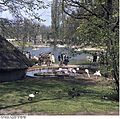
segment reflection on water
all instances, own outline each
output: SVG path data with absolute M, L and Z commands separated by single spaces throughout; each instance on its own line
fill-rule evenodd
M 71 62 L 68 62 L 73 64 L 76 63 L 76 64 L 82 61 L 86 61 L 87 60 L 87 56 L 92 56 L 89 54 L 82 53 L 74 55 L 70 52 L 73 50 L 66 48 L 64 48 L 60 47 L 62 48 L 58 47 L 41 47 L 36 50 L 31 49 L 33 48 L 25 48 L 27 49 L 25 50 L 30 52 L 32 56 L 39 56 L 39 54 L 44 53 L 52 52 L 54 55 L 56 59 L 56 63 L 57 61 L 58 55 L 62 53 L 66 53 L 70 58 L 71 56 L 70 61 Z

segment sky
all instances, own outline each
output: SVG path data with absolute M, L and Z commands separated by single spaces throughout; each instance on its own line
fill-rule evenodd
M 51 7 L 50 7 L 46 9 L 41 9 L 40 12 L 41 18 L 47 21 L 44 22 L 40 22 L 43 24 L 47 26 L 50 26 L 51 24 Z M 5 18 L 12 19 L 12 15 L 7 11 L 6 11 L 2 13 L 0 13 L 0 17 L 3 18 Z M 46 3 L 53 1 L 51 0 L 42 0 Z
M 48 9 L 44 10 L 42 10 L 42 12 L 41 16 L 42 14 L 41 18 L 42 18 L 47 21 L 43 22 L 43 24 L 47 25 L 45 26 L 50 26 L 51 24 L 51 8 L 49 7 Z
M 47 21 L 43 22 L 43 24 L 47 25 L 45 26 L 50 26 L 51 24 L 51 7 L 47 8 L 49 9 L 41 10 L 41 18 L 42 18 Z M 52 0 L 43 0 L 44 2 L 51 3 Z

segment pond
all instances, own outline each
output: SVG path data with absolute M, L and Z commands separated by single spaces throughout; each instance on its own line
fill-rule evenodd
M 42 47 L 38 48 L 35 50 L 30 47 L 28 48 L 25 49 L 25 50 L 30 52 L 31 54 L 31 56 L 39 56 L 39 54 L 44 53 L 52 52 L 53 53 L 55 57 L 56 63 L 58 62 L 57 59 L 58 59 L 58 55 L 62 53 L 66 53 L 70 58 L 70 60 L 69 64 L 80 64 L 78 63 L 87 61 L 87 56 L 92 56 L 90 54 L 81 52 L 79 54 L 77 53 L 73 53 L 73 50 L 69 48 L 59 47 Z

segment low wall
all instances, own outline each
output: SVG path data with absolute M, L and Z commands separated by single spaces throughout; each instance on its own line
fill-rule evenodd
M 14 69 L 16 70 L 6 71 L 0 71 L 0 82 L 6 82 L 11 81 L 20 80 L 24 78 L 26 74 L 26 69 Z

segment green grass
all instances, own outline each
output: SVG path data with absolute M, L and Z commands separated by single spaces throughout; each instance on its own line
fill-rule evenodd
M 108 85 L 110 83 L 103 80 L 96 83 L 94 83 L 96 82 L 83 84 L 83 82 L 88 82 L 90 81 L 80 79 L 75 81 L 67 79 L 66 80 L 62 79 L 42 79 L 38 80 L 34 79 L 29 79 L 31 80 L 24 80 L 13 82 L 5 83 L 1 83 L 0 86 L 0 109 L 6 110 L 7 109 L 14 110 L 18 110 L 18 109 L 22 110 L 23 113 L 29 113 L 56 114 L 72 114 L 83 113 L 87 114 L 92 113 L 102 113 L 117 112 L 119 108 L 118 102 L 115 101 L 108 98 L 107 100 L 103 99 L 103 96 L 109 96 L 110 93 L 113 92 L 112 86 Z M 77 91 L 79 91 L 81 95 L 78 97 L 72 98 L 68 95 L 68 91 L 74 87 L 75 87 Z M 32 102 L 28 101 L 28 96 L 29 94 L 35 92 L 33 91 L 37 91 L 40 93 L 36 95 L 36 96 Z
M 21 41 L 15 41 L 10 43 L 14 44 L 12 45 L 19 46 L 23 46 L 23 42 Z M 28 47 L 34 45 L 30 42 L 26 42 L 24 43 L 25 47 Z

